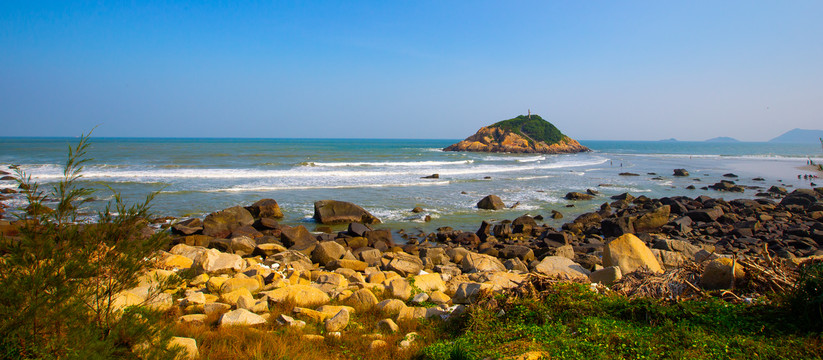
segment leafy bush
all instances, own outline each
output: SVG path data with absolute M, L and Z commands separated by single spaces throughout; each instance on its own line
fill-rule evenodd
M 801 268 L 797 284 L 788 298 L 788 305 L 798 319 L 807 326 L 818 331 L 823 330 L 823 262 L 818 261 L 805 264 Z
M 114 199 L 99 215 L 97 223 L 78 222 L 80 206 L 88 200 L 93 191 L 79 186 L 89 144 L 89 135 L 82 136 L 76 147 L 70 147 L 62 179 L 47 192 L 20 168 L 16 166 L 16 177 L 26 197 L 28 208 L 15 223 L 19 234 L 0 238 L 0 331 L 0 357 L 14 359 L 41 358 L 173 358 L 177 353 L 166 348 L 170 336 L 158 322 L 161 314 L 148 308 L 121 306 L 123 291 L 138 286 L 139 278 L 150 265 L 149 256 L 166 242 L 164 235 L 145 232 L 150 202 L 154 195 L 149 195 L 144 203 L 127 206 L 116 192 Z M 174 277 L 169 278 L 148 290 L 147 302 L 166 287 L 173 285 Z M 46 206 L 47 200 L 57 202 L 53 210 Z

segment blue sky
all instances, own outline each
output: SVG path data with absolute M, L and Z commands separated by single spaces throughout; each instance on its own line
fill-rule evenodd
M 0 121 L 2 136 L 76 136 L 99 124 L 95 136 L 223 137 L 465 138 L 482 126 L 531 111 L 551 121 L 565 133 L 577 139 L 655 140 L 673 137 L 682 140 L 701 140 L 726 135 L 749 141 L 765 141 L 795 127 L 823 129 L 823 1 L 422 1 L 224 2 L 94 2 L 0 1 Z

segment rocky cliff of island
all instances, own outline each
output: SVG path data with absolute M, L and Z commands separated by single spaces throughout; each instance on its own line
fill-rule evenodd
M 502 152 L 511 153 L 541 153 L 550 154 L 573 153 L 590 151 L 590 149 L 582 145 L 577 141 L 561 133 L 554 125 L 535 114 L 521 115 L 512 119 L 501 121 L 489 126 L 483 127 L 474 134 L 464 140 L 445 148 L 444 151 Z

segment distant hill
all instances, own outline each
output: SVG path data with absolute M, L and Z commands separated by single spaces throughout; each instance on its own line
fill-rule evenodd
M 735 142 L 740 142 L 739 140 L 729 137 L 717 137 L 710 139 L 706 140 L 706 142 L 722 142 L 726 143 Z
M 678 142 L 678 140 L 674 138 L 668 138 L 670 139 L 664 139 L 658 141 L 660 142 Z
M 769 142 L 788 143 L 818 143 L 820 138 L 823 138 L 823 130 L 818 130 L 800 129 L 796 128 L 770 140 Z
M 482 128 L 475 134 L 458 143 L 452 145 L 444 149 L 444 151 L 505 152 L 510 153 L 544 153 L 551 154 L 585 152 L 590 150 L 576 141 L 563 134 L 552 124 L 535 114 L 521 115 L 511 119 L 498 122 Z

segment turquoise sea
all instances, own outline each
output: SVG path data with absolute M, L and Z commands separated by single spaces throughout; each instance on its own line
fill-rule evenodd
M 809 180 L 797 179 L 798 175 L 811 172 L 798 169 L 808 161 L 823 162 L 823 152 L 818 144 L 737 143 L 620 141 L 580 141 L 594 152 L 569 155 L 528 155 L 444 152 L 439 150 L 459 140 L 313 139 L 93 138 L 89 156 L 93 158 L 84 171 L 84 185 L 98 189 L 88 212 L 99 209 L 112 197 L 107 185 L 119 191 L 127 198 L 136 202 L 152 191 L 160 192 L 153 204 L 153 211 L 159 216 L 203 217 L 210 212 L 236 205 L 248 205 L 262 198 L 274 198 L 285 212 L 284 224 L 304 224 L 311 230 L 315 225 L 311 219 L 314 201 L 324 199 L 347 200 L 362 206 L 381 219 L 385 226 L 397 229 L 432 231 L 442 226 L 474 231 L 484 219 L 512 219 L 523 214 L 546 215 L 556 209 L 567 216 L 557 224 L 609 201 L 609 196 L 625 192 L 652 197 L 683 195 L 695 197 L 703 194 L 730 199 L 743 197 L 754 198 L 756 189 L 734 194 L 698 189 L 725 179 L 722 174 L 735 173 L 739 184 L 767 188 L 772 185 L 809 188 Z M 71 138 L 0 138 L 0 170 L 9 171 L 8 164 L 17 164 L 40 183 L 49 184 L 59 179 L 69 146 L 78 140 Z M 474 204 L 488 194 L 497 194 L 508 205 L 518 204 L 515 208 L 496 212 L 478 210 Z M 602 194 L 592 201 L 572 202 L 563 199 L 566 192 L 595 189 Z M 687 178 L 674 178 L 671 173 L 674 168 L 686 168 L 692 175 Z M 14 198 L 5 201 L 10 207 L 21 206 L 21 199 Z M 0 181 L 0 187 L 15 187 L 12 181 Z M 411 208 L 421 206 L 425 213 L 413 214 Z M 619 176 L 621 172 L 637 173 L 642 176 Z M 422 179 L 431 174 L 439 174 L 439 179 Z M 696 185 L 697 190 L 686 190 L 687 185 Z

